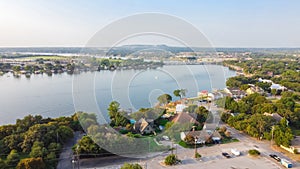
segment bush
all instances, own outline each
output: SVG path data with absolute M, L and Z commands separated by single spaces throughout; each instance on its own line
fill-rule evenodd
M 260 152 L 259 151 L 255 149 L 252 149 L 248 151 L 249 155 L 256 156 L 260 155 Z
M 6 161 L 7 165 L 12 166 L 14 166 L 15 167 L 18 163 L 20 159 L 20 157 L 17 151 L 16 150 L 12 150 L 8 156 L 7 155 L 7 160 Z
M 135 163 L 137 164 L 132 164 L 126 163 L 120 168 L 123 169 L 142 169 L 142 168 L 139 164 Z
M 0 158 L 0 169 L 4 169 L 8 167 L 5 162 L 5 161 Z
M 177 158 L 175 154 L 170 154 L 172 155 L 167 156 L 164 161 L 165 164 L 168 165 L 175 165 L 179 162 L 182 162 L 178 159 Z
M 202 157 L 198 152 L 195 154 L 195 158 L 201 158 Z
M 45 169 L 46 167 L 45 168 L 45 164 L 42 159 L 43 158 L 38 157 L 40 158 L 30 158 L 22 159 L 18 164 L 16 168 L 19 169 Z

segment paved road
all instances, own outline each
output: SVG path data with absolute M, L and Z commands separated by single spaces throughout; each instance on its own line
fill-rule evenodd
M 59 161 L 57 167 L 57 169 L 71 169 L 77 166 L 73 166 L 72 161 L 71 163 L 73 154 L 72 149 L 73 145 L 76 144 L 77 140 L 79 140 L 82 136 L 83 135 L 79 133 L 81 132 L 75 132 L 74 135 L 73 139 L 71 139 L 64 144 L 63 150 L 61 154 L 60 153 Z

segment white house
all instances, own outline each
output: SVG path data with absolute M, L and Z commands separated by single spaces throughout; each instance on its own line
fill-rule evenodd
M 286 90 L 286 87 L 282 86 L 279 84 L 277 84 L 273 83 L 270 87 L 271 91 L 273 89 L 279 90 L 283 90 L 281 91 Z
M 176 107 L 176 113 L 183 112 L 184 109 L 188 107 L 184 104 L 177 104 Z

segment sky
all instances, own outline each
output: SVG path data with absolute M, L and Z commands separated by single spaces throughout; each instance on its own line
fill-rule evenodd
M 0 47 L 83 47 L 95 33 L 104 27 L 121 18 L 140 13 L 151 12 L 167 14 L 178 17 L 192 24 L 204 34 L 213 46 L 218 47 L 300 47 L 300 0 L 196 0 L 183 0 L 179 1 L 167 0 L 83 0 L 0 0 Z

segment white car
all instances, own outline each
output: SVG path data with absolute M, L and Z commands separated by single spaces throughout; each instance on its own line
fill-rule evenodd
M 167 141 L 169 141 L 169 137 L 167 136 L 162 136 L 163 139 Z
M 236 156 L 240 156 L 241 153 L 239 153 L 241 152 L 236 149 L 231 149 L 231 153 L 235 155 Z

